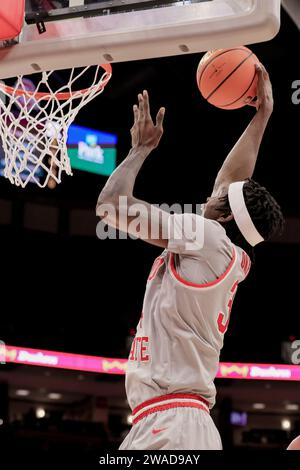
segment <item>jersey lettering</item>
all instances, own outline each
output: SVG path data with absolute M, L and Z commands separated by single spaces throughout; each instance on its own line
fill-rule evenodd
M 136 336 L 133 341 L 130 352 L 129 359 L 131 361 L 145 362 L 149 362 L 150 359 L 148 351 L 149 343 L 149 337 L 140 337 Z

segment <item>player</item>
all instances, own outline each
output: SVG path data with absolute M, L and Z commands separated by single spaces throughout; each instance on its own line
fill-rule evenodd
M 252 248 L 264 240 L 268 240 L 282 228 L 283 218 L 279 206 L 267 190 L 250 179 L 253 174 L 262 138 L 273 109 L 272 87 L 266 70 L 261 65 L 256 69 L 259 77 L 257 112 L 251 123 L 225 161 L 217 177 L 212 195 L 204 206 L 203 216 L 195 214 L 169 214 L 143 201 L 137 200 L 133 194 L 135 180 L 144 161 L 158 145 L 163 134 L 164 108 L 159 109 L 154 126 L 150 113 L 148 95 L 146 91 L 138 96 L 139 106 L 134 105 L 134 124 L 131 130 L 132 147 L 127 157 L 111 176 L 98 198 L 97 215 L 109 225 L 165 249 L 155 262 L 148 278 L 141 317 L 129 356 L 126 378 L 126 390 L 133 417 L 133 426 L 119 449 L 134 450 L 186 450 L 215 450 L 222 449 L 221 439 L 209 413 L 215 402 L 216 391 L 214 381 L 218 368 L 220 351 L 229 322 L 232 305 L 239 283 L 245 279 L 250 269 Z

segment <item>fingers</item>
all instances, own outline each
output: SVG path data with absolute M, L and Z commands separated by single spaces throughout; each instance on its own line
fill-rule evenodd
M 138 94 L 139 108 L 139 116 L 142 120 L 144 117 L 144 101 L 143 96 L 142 94 Z
M 251 98 L 253 97 L 248 97 L 245 101 L 245 102 L 248 106 L 255 107 L 257 110 L 260 105 L 260 101 L 257 97 Z
M 260 64 L 256 64 L 255 68 L 256 68 L 257 73 L 260 80 L 261 81 L 265 80 L 269 80 L 270 78 L 268 73 L 266 69 L 262 63 L 258 63 Z
M 247 105 L 253 107 L 257 108 L 257 102 L 258 104 L 257 100 L 253 99 L 252 100 L 248 99 L 250 100 L 246 100 Z
M 160 109 L 157 114 L 156 119 L 156 125 L 157 127 L 161 127 L 163 126 L 163 122 L 165 114 L 165 108 L 160 108 Z
M 261 63 L 256 65 L 256 70 L 258 77 L 258 82 L 257 89 L 258 97 L 261 98 L 264 96 L 265 92 L 265 73 L 266 73 L 264 68 Z
M 133 106 L 134 118 L 134 123 L 135 123 L 139 120 L 137 119 L 142 119 L 151 120 L 151 116 L 149 100 L 149 96 L 147 90 L 144 90 L 143 93 L 139 93 L 138 96 L 139 106 L 135 105 Z M 156 125 L 158 126 L 162 126 L 163 121 L 165 113 L 165 108 L 160 108 L 159 112 L 157 113 L 156 120 Z
M 262 65 L 263 64 L 257 64 L 256 67 L 256 72 L 258 76 L 258 86 L 257 84 L 258 93 L 260 96 L 263 92 L 264 86 L 264 71 Z
M 261 77 L 262 79 L 263 73 L 262 64 L 256 64 L 255 67 L 257 74 L 260 80 Z
M 138 94 L 138 99 L 139 105 L 136 105 L 136 103 L 133 107 L 134 119 L 134 124 L 136 124 L 138 120 L 138 119 L 143 117 L 144 111 L 143 98 L 141 94 Z
M 140 121 L 144 120 L 148 122 L 150 121 L 153 126 L 153 122 L 151 116 L 150 110 L 149 97 L 147 90 L 144 90 L 143 93 L 139 93 L 138 96 L 139 105 L 133 105 L 134 119 L 134 124 L 136 124 Z M 156 118 L 156 127 L 162 128 L 165 112 L 165 108 L 162 107 L 158 112 Z
M 151 117 L 149 99 L 148 93 L 145 89 L 141 95 L 141 92 L 138 96 L 139 104 L 139 108 L 140 116 L 142 119 L 151 120 Z
M 139 113 L 139 109 L 137 105 L 135 105 L 133 106 L 134 120 L 134 124 L 138 121 Z
M 258 94 L 260 98 L 261 98 L 266 95 L 272 93 L 272 86 L 270 78 L 268 73 L 266 69 L 263 65 L 264 64 L 258 64 L 256 65 L 256 69 L 258 76 Z
M 269 74 L 263 64 L 261 62 L 261 67 L 263 74 L 263 76 L 265 80 L 269 79 Z
M 143 93 L 142 97 L 143 97 L 144 115 L 146 119 L 151 119 L 150 107 L 149 102 L 149 98 L 147 90 L 144 90 Z
M 260 63 L 255 65 L 256 72 L 258 77 L 257 92 L 257 98 L 256 102 L 252 101 L 251 103 L 246 103 L 252 106 L 255 106 L 258 111 L 262 106 L 267 107 L 271 110 L 272 108 L 273 97 L 272 86 L 269 75 L 266 69 L 262 63 Z

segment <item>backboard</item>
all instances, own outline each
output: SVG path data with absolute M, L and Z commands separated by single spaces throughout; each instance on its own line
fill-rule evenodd
M 200 52 L 216 48 L 250 44 L 269 40 L 276 35 L 280 27 L 280 0 L 144 0 L 26 0 L 26 12 L 23 32 L 13 41 L 4 41 L 0 50 L 0 78 L 6 78 L 22 74 L 29 74 L 39 71 L 69 68 L 107 62 L 118 62 Z

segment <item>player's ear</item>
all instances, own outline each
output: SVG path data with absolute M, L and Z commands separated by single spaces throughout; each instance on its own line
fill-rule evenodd
M 220 216 L 217 220 L 217 222 L 222 223 L 227 223 L 233 220 L 234 218 L 235 217 L 231 214 L 227 216 L 228 217 Z

